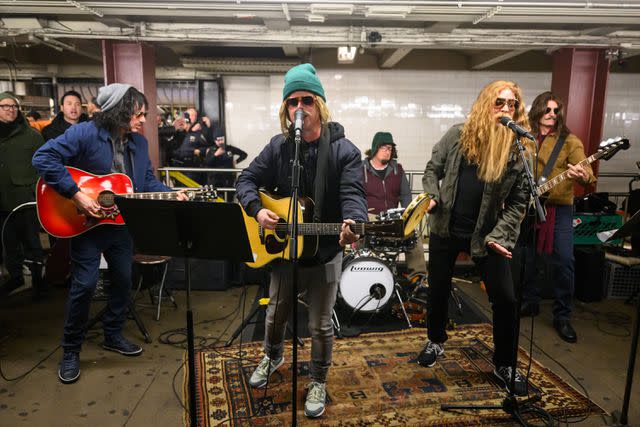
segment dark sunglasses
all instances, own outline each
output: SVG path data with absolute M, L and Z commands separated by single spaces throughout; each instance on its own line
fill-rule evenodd
M 496 98 L 495 103 L 495 107 L 500 108 L 502 108 L 505 104 L 508 105 L 509 109 L 515 109 L 519 108 L 520 102 L 516 99 L 515 99 Z
M 544 114 L 549 114 L 552 110 L 554 113 L 554 114 L 558 115 L 560 111 L 560 109 L 559 107 L 553 108 L 547 107 Z
M 147 115 L 147 112 L 144 112 L 140 111 L 136 113 L 134 113 L 134 117 L 138 118 L 145 117 L 146 119 Z
M 302 96 L 304 97 L 287 98 L 286 101 L 288 107 L 296 107 L 298 106 L 300 101 L 306 106 L 310 106 L 314 104 L 315 98 L 312 96 Z

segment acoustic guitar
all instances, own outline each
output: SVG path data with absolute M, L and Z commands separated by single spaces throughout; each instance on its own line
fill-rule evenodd
M 134 193 L 134 187 L 130 178 L 126 174 L 117 173 L 106 175 L 97 175 L 72 167 L 66 167 L 74 180 L 82 192 L 100 203 L 102 218 L 87 217 L 80 212 L 72 200 L 62 196 L 45 182 L 41 177 L 38 181 L 36 187 L 36 204 L 39 221 L 46 232 L 58 238 L 67 238 L 79 235 L 97 226 L 106 224 L 117 225 L 124 225 L 124 221 L 115 203 L 115 196 L 131 198 L 166 200 L 175 200 L 178 192 L 164 192 Z M 216 190 L 207 186 L 200 189 L 187 191 L 186 195 L 192 200 L 211 200 L 216 198 Z
M 265 229 L 252 217 L 242 210 L 247 231 L 252 250 L 254 261 L 245 263 L 250 267 L 259 268 L 278 258 L 290 259 L 290 241 L 288 237 L 291 235 L 290 211 L 291 197 L 278 198 L 265 192 L 260 192 L 260 198 L 263 206 L 277 214 L 280 219 L 274 230 Z M 342 223 L 312 223 L 314 204 L 310 198 L 300 197 L 296 212 L 298 223 L 297 255 L 299 259 L 309 258 L 316 254 L 319 242 L 319 236 L 326 235 L 340 235 Z M 388 237 L 403 237 L 404 233 L 403 220 L 395 220 L 358 223 L 350 226 L 353 232 L 361 236 L 367 234 Z

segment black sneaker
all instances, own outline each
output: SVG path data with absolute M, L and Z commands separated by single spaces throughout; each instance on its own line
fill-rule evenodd
M 438 357 L 444 354 L 444 349 L 443 344 L 438 344 L 430 341 L 429 340 L 417 358 L 417 363 L 422 366 L 429 367 L 434 366 Z
M 129 341 L 121 335 L 114 335 L 116 336 L 106 337 L 102 347 L 108 350 L 117 352 L 123 355 L 130 356 L 136 356 L 140 355 L 143 351 L 141 347 Z
M 508 392 L 511 386 L 511 378 L 512 366 L 502 366 L 495 369 L 493 373 L 496 377 L 502 381 Z M 522 396 L 527 395 L 527 383 L 524 377 L 516 370 L 515 377 L 514 394 L 518 396 Z
M 80 375 L 80 368 L 79 353 L 75 352 L 64 352 L 62 360 L 61 360 L 58 372 L 58 377 L 61 382 L 65 384 L 69 384 L 73 383 L 77 381 Z

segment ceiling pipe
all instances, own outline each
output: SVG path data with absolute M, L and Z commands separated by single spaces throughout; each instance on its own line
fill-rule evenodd
M 34 37 L 42 43 L 46 45 L 59 51 L 67 50 L 94 60 L 101 63 L 102 59 L 100 56 L 91 54 L 83 51 L 79 49 L 74 46 L 64 43 L 46 36 L 41 38 L 39 37 Z

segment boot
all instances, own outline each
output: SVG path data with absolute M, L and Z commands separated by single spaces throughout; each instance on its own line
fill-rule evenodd
M 35 302 L 44 298 L 48 292 L 49 288 L 44 281 L 42 263 L 32 263 L 29 267 L 31 272 L 33 293 L 32 298 Z

